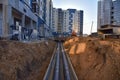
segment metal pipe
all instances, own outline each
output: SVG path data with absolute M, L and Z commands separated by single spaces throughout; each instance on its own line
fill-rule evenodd
M 53 56 L 52 57 L 48 68 L 47 71 L 43 80 L 59 80 L 64 78 L 65 80 L 72 80 L 70 79 L 74 80 L 78 80 L 78 79 L 73 68 L 69 58 L 68 55 L 66 55 L 62 44 L 59 42 L 58 43 L 57 47 L 56 51 L 55 51 Z M 61 78 L 61 74 L 63 74 L 63 77 L 62 75 L 63 78 Z M 63 71 L 60 70 L 61 68 L 62 67 L 64 68 L 62 69 Z M 60 66 L 60 61 L 62 61 L 61 64 Z M 61 66 L 62 64 L 63 66 Z M 63 57 L 60 57 L 61 56 Z
M 65 76 L 66 80 L 71 80 L 70 77 L 69 67 L 68 64 L 64 51 L 62 44 L 61 46 L 62 50 L 63 60 L 65 71 Z
M 54 54 L 52 55 L 52 59 L 51 57 L 50 63 L 48 67 L 45 75 L 43 80 L 51 80 L 49 78 L 51 74 L 51 69 L 55 68 L 54 67 L 55 61 L 54 59 L 56 58 L 56 49 L 55 47 Z M 58 48 L 58 43 L 57 46 Z
M 56 58 L 56 61 L 55 72 L 54 80 L 59 80 L 60 67 L 60 47 L 58 42 L 58 47 L 57 52 L 56 56 L 57 54 Z

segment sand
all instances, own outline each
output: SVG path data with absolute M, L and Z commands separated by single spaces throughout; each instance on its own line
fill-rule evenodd
M 105 40 L 101 40 L 97 38 L 92 38 L 88 37 L 86 38 L 74 37 L 72 38 L 67 40 L 64 44 L 66 52 L 67 53 L 68 53 L 72 62 L 73 66 L 75 70 L 79 80 L 120 80 L 120 40 L 112 39 Z
M 51 41 L 48 41 L 48 44 L 44 43 L 46 42 L 36 43 L 24 43 L 13 41 L 4 40 L 0 40 L 0 80 L 43 80 L 43 78 L 49 63 L 55 46 L 55 42 Z

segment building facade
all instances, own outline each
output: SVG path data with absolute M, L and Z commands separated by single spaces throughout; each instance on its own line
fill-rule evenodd
M 13 34 L 17 34 L 18 35 L 20 39 L 26 39 L 24 38 L 29 39 L 31 36 L 31 34 L 34 29 L 34 32 L 37 28 L 37 22 L 38 20 L 36 15 L 31 11 L 29 2 L 26 0 L 0 0 L 0 17 L 1 15 L 0 21 L 1 25 L 0 26 L 0 36 L 5 37 L 9 37 Z
M 98 3 L 98 29 L 102 28 L 101 27 L 101 26 L 108 25 L 118 25 L 119 27 L 120 23 L 120 16 L 119 18 L 120 14 L 120 0 L 99 0 Z
M 59 34 L 59 35 L 63 33 L 63 10 L 61 8 L 55 9 L 57 8 L 53 8 L 53 24 L 52 22 L 53 27 L 52 28 L 54 36 L 55 35 Z
M 112 14 L 114 22 L 113 20 L 113 23 L 115 25 L 120 25 L 120 0 L 117 0 L 113 1 L 113 14 Z
M 65 33 L 70 34 L 74 31 L 75 32 L 79 35 L 82 35 L 83 33 L 83 15 L 84 17 L 83 13 L 84 14 L 82 10 L 79 10 L 79 11 L 75 9 L 66 9 L 68 10 L 64 10 L 63 24 L 63 28 Z
M 107 34 L 112 35 L 110 34 L 114 35 L 112 34 L 116 35 L 120 35 L 120 0 L 102 0 L 98 1 L 98 34 L 101 34 L 99 35 L 104 34 L 106 34 L 109 35 Z
M 52 29 L 54 34 L 58 32 L 58 10 L 59 9 L 53 8 L 53 19 L 52 26 L 53 24 Z
M 32 35 L 38 37 L 38 36 L 47 37 L 52 36 L 52 32 L 51 28 L 52 24 L 52 13 L 53 7 L 52 0 L 0 0 L 0 36 L 3 37 L 7 37 L 7 38 L 12 36 L 13 34 L 17 34 L 18 38 L 22 40 L 26 39 L 30 40 L 32 36 Z M 36 35 L 32 34 L 35 33 Z
M 44 8 L 44 15 L 45 13 L 44 19 L 47 25 L 50 26 L 51 24 L 52 16 L 51 18 L 53 5 L 52 0 L 44 0 L 44 5 L 45 3 Z
M 62 30 L 63 26 L 63 10 L 62 9 L 58 9 L 58 29 L 57 30 L 59 34 L 63 33 L 63 28 Z
M 53 8 L 53 4 L 52 0 L 40 0 L 41 2 L 41 6 L 40 4 L 41 11 L 42 13 L 40 18 L 38 22 L 39 22 L 39 23 L 40 29 L 39 27 L 40 36 L 44 37 L 45 35 L 47 37 L 52 36 L 52 16 Z M 40 33 L 40 31 L 41 31 L 41 32 Z
M 82 10 L 78 12 L 78 20 L 79 24 L 78 22 L 79 26 L 79 30 L 78 28 L 80 35 L 83 35 L 83 24 L 84 16 L 84 12 Z
M 83 33 L 83 11 L 79 11 L 75 9 L 62 10 L 60 7 L 59 9 L 53 8 L 53 4 L 52 0 L 0 0 L 0 35 L 1 37 L 5 37 L 7 38 L 13 36 L 14 34 L 21 40 L 29 40 L 33 38 L 33 36 L 36 36 L 36 40 L 38 38 L 43 38 L 52 36 L 52 33 L 59 34 L 65 34 L 69 35 L 74 31 L 79 35 Z
M 100 25 L 111 24 L 111 14 L 112 4 L 112 0 L 99 0 L 98 3 L 98 28 L 101 28 L 99 27 Z
M 84 14 L 83 16 L 83 11 L 79 10 L 81 11 L 77 11 L 76 9 L 69 9 L 65 10 L 59 9 L 54 8 L 53 13 L 53 19 L 54 17 L 53 22 L 53 26 L 54 32 L 58 33 L 56 32 L 66 35 L 71 35 L 74 30 L 78 35 L 82 35 L 83 33 L 83 18 Z

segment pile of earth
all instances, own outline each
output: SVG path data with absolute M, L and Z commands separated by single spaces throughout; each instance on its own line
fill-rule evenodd
M 52 41 L 36 43 L 24 43 L 13 41 L 1 40 L 0 43 L 0 80 L 43 80 L 43 78 L 49 63 L 55 46 L 56 44 L 56 43 Z
M 72 38 L 67 40 L 64 44 L 66 52 L 69 53 L 70 58 L 72 62 L 73 66 L 75 70 L 79 80 L 120 80 L 120 40 L 114 40 L 116 39 L 110 40 L 99 40 L 101 39 L 87 37 L 87 38 L 74 37 Z

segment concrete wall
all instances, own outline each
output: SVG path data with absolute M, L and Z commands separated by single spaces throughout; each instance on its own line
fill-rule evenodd
M 33 13 L 29 7 L 30 6 L 28 6 L 19 0 L 0 0 L 0 4 L 4 5 L 3 6 L 2 9 L 0 6 L 0 22 L 1 23 L 3 24 L 1 24 L 0 23 L 0 29 L 1 30 L 1 28 L 3 29 L 2 30 L 3 31 L 1 31 L 0 31 L 0 32 L 1 35 L 1 32 L 3 32 L 4 32 L 2 36 L 7 37 L 9 37 L 12 33 L 12 31 L 10 27 L 11 25 L 15 25 L 15 18 L 20 20 L 20 25 L 23 27 L 34 28 L 32 27 L 37 28 L 37 25 L 36 25 L 38 21 L 38 17 Z M 27 22 L 26 20 L 27 16 L 29 18 Z M 1 18 L 2 16 L 4 17 L 2 18 Z M 34 21 L 34 25 L 33 23 Z M 2 25 L 2 27 L 1 27 L 1 25 Z M 3 15 L 2 14 L 3 12 Z
M 118 27 L 114 27 L 113 30 L 114 35 L 115 34 L 119 34 L 120 36 L 120 28 Z
M 9 4 L 16 9 L 19 10 L 19 11 L 27 16 L 28 16 L 33 20 L 37 22 L 37 16 L 28 8 L 30 7 L 28 7 L 20 1 L 18 0 L 9 0 Z
M 47 25 L 42 28 L 44 28 L 43 31 L 40 32 L 43 32 L 44 30 L 45 28 L 46 30 L 46 32 L 47 34 L 45 35 L 49 35 L 49 34 L 49 32 L 47 32 L 48 31 L 49 31 L 49 26 L 50 24 L 51 26 L 50 21 L 51 23 L 53 22 L 49 20 L 51 20 L 52 16 L 51 18 L 52 13 L 50 16 L 50 12 L 52 12 L 52 8 L 51 8 L 50 7 L 50 3 L 51 5 L 51 7 L 53 6 L 52 5 L 50 2 L 50 0 L 40 0 L 41 4 L 40 2 L 40 6 L 43 6 L 40 8 L 40 12 L 42 12 L 37 16 L 32 12 L 29 5 L 28 2 L 25 4 L 19 0 L 0 0 L 0 4 L 3 4 L 3 11 L 0 12 L 3 12 L 3 20 L 2 18 L 4 29 L 3 28 L 4 35 L 2 36 L 7 37 L 11 34 L 12 34 L 12 31 L 10 27 L 11 25 L 15 25 L 15 19 L 21 20 L 18 22 L 20 22 L 20 26 L 23 27 L 29 28 L 32 29 L 30 28 L 34 29 L 38 29 L 38 16 L 42 17 L 42 19 L 47 19 L 45 21 L 45 25 Z M 47 9 L 43 10 L 44 6 L 45 8 Z M 45 12 L 45 18 L 43 16 Z M 47 1 L 46 2 L 46 3 L 43 2 Z M 28 5 L 26 5 L 27 3 Z M 20 15 L 20 19 L 19 17 Z M 27 19 L 29 20 L 26 20 Z
M 8 4 L 8 0 L 0 0 L 0 4 Z

